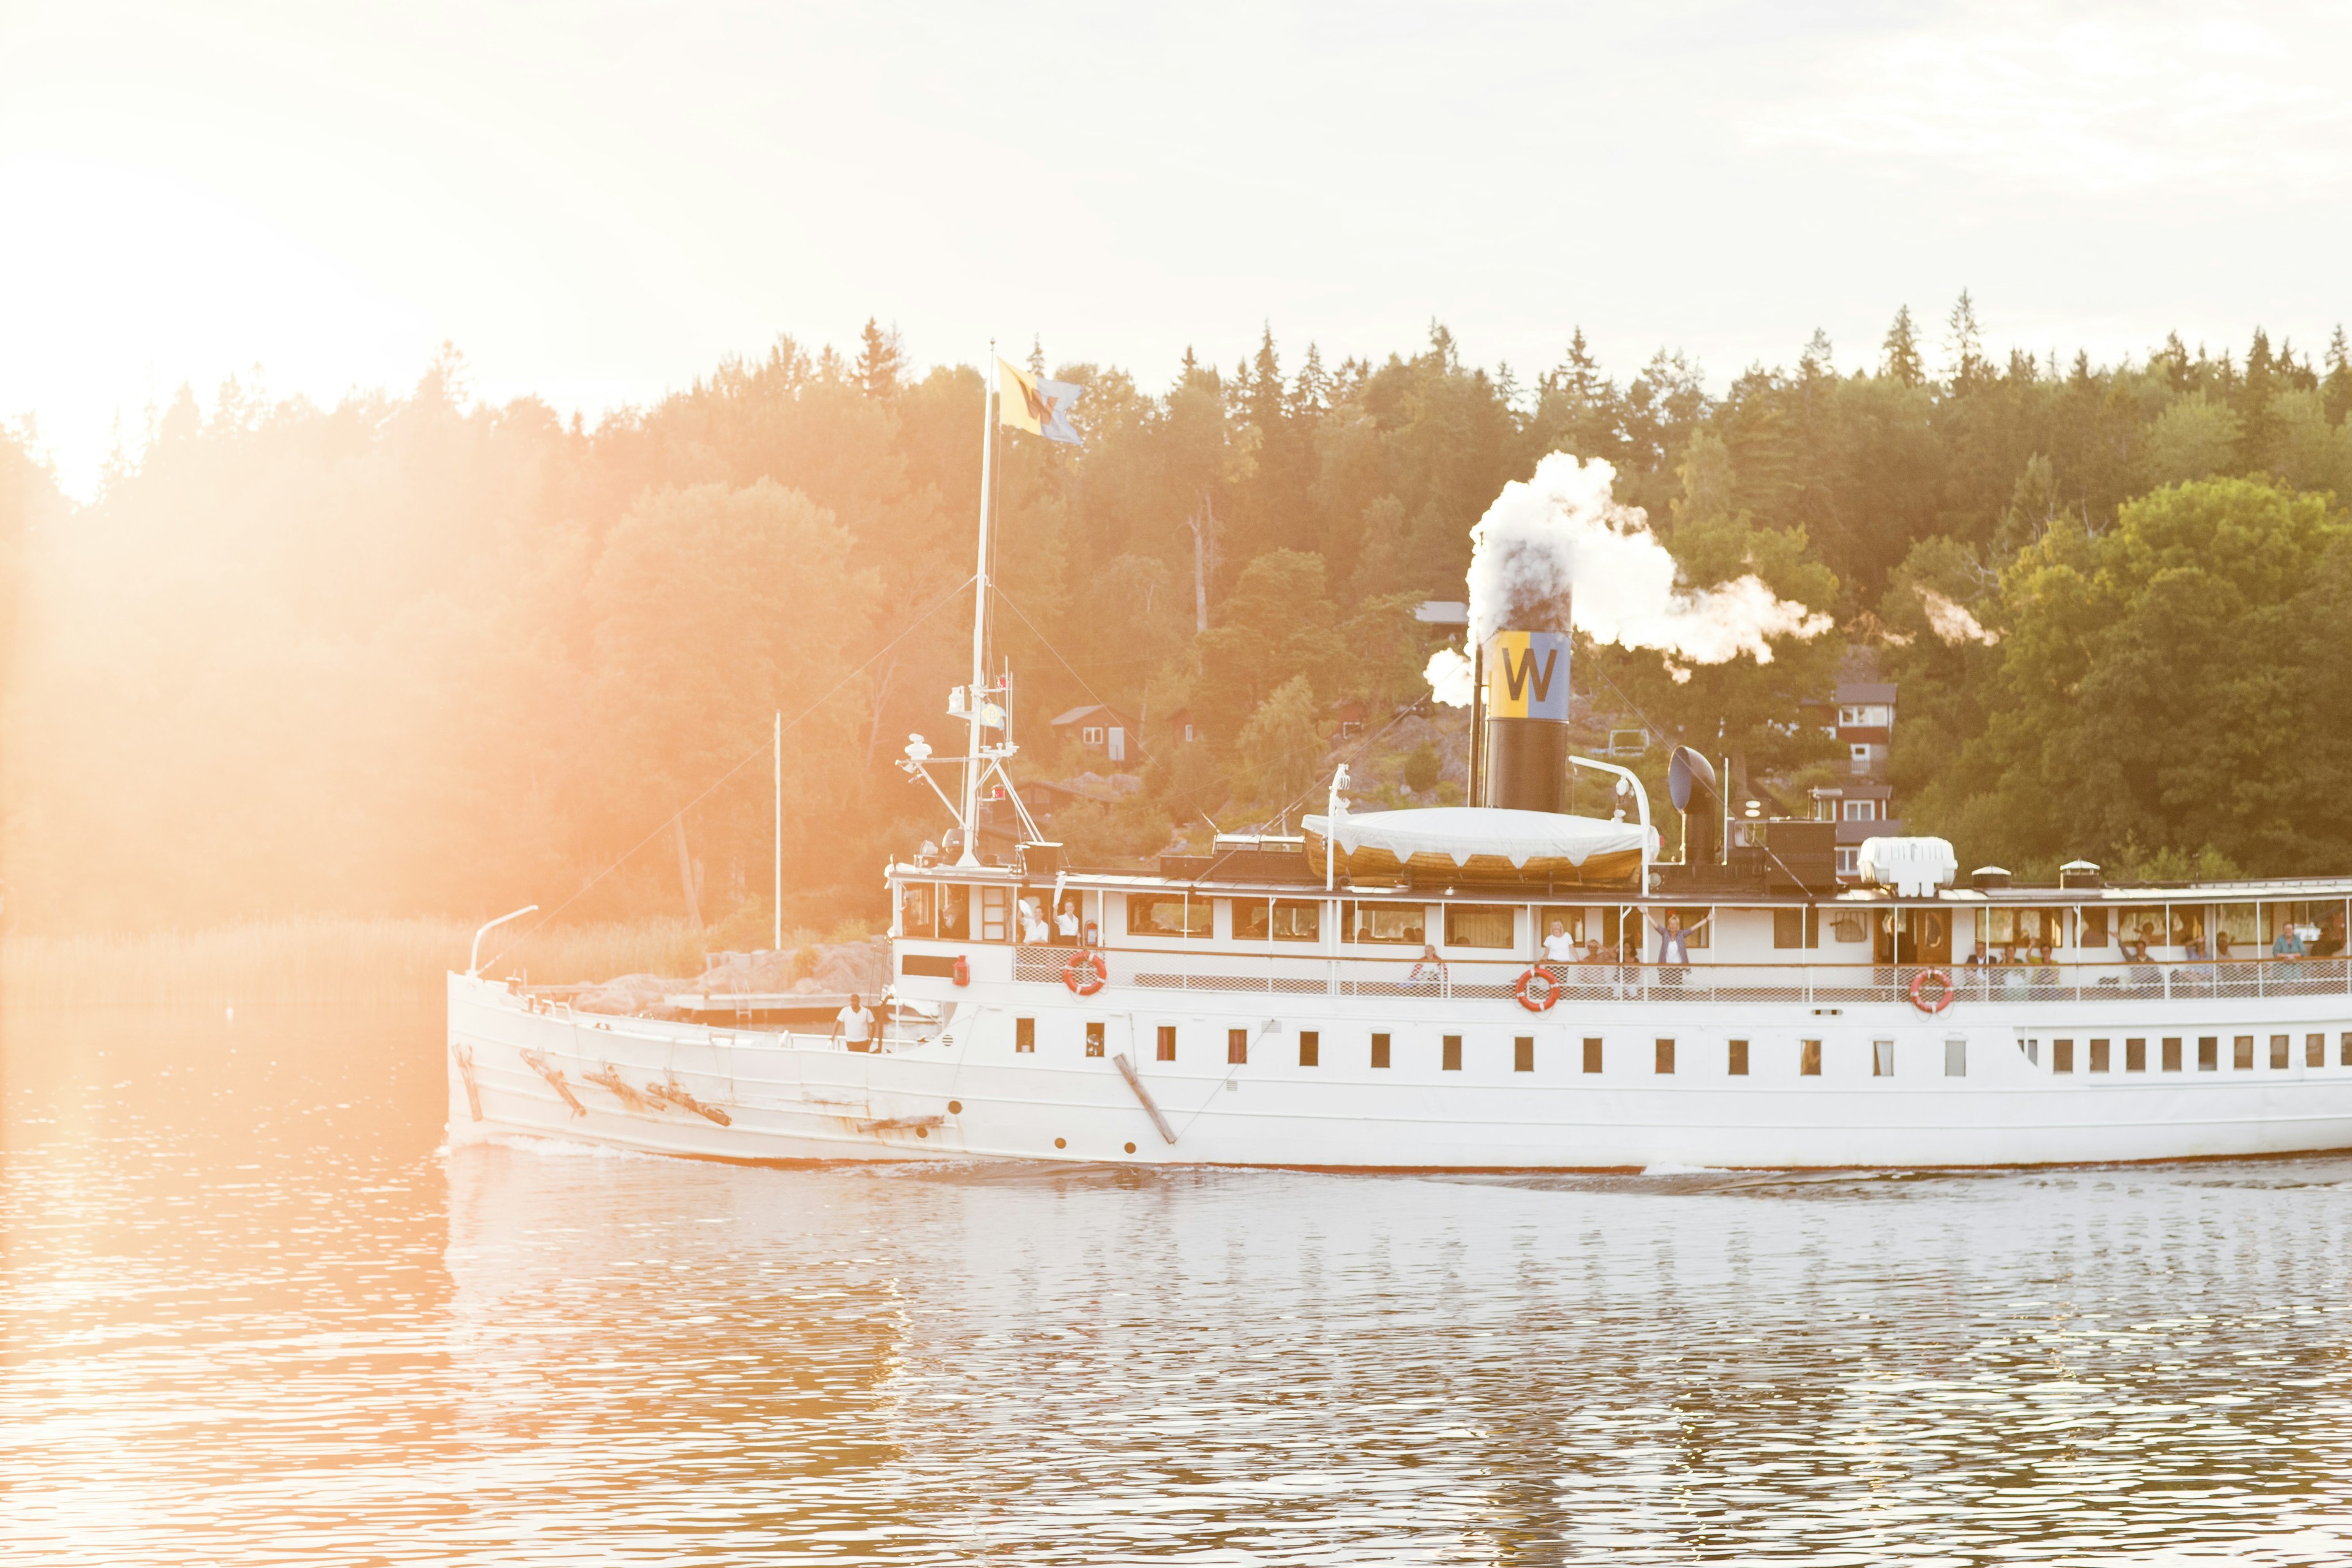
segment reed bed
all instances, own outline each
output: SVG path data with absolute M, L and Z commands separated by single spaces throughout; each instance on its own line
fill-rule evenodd
M 12 1005 L 347 1004 L 418 1001 L 441 994 L 446 971 L 465 969 L 475 924 L 451 920 L 320 918 L 244 923 L 193 932 L 132 935 L 12 936 L 0 940 L 0 997 Z M 485 938 L 482 957 L 486 973 L 526 973 L 534 984 L 599 981 L 627 973 L 698 975 L 717 932 L 695 932 L 677 918 L 550 927 L 520 936 L 502 928 Z

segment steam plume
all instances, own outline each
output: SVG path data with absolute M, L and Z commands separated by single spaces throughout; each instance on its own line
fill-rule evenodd
M 1969 641 L 1992 646 L 2000 641 L 2000 634 L 1985 628 L 1968 608 L 1935 590 L 1921 586 L 1917 590 L 1932 630 L 1938 639 L 1949 647 Z
M 1771 636 L 1815 637 L 1831 628 L 1832 618 L 1778 597 L 1753 574 L 1712 589 L 1688 590 L 1676 586 L 1677 563 L 1649 529 L 1644 511 L 1612 501 L 1612 465 L 1555 452 L 1541 459 L 1529 481 L 1508 483 L 1473 531 L 1467 647 L 1475 647 L 1498 629 L 1559 630 L 1560 605 L 1572 594 L 1573 627 L 1599 644 L 1656 649 L 1692 664 L 1721 664 L 1743 654 L 1769 663 Z M 1447 648 L 1433 656 L 1425 671 L 1437 701 L 1466 707 L 1471 698 L 1471 666 L 1465 652 Z M 1675 668 L 1676 679 L 1688 679 L 1688 668 Z

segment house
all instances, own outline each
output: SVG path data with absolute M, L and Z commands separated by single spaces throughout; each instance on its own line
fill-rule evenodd
M 1361 733 L 1367 718 L 1366 705 L 1360 700 L 1349 699 L 1334 703 L 1329 710 L 1334 722 L 1333 738 L 1339 741 L 1350 740 Z
M 1893 805 L 1892 790 L 1885 776 L 1898 693 L 1896 683 L 1842 681 L 1835 687 L 1833 703 L 1807 705 L 1834 710 L 1833 722 L 1826 726 L 1845 747 L 1849 775 L 1835 784 L 1818 786 L 1811 791 L 1817 818 L 1835 822 L 1838 868 L 1842 880 L 1858 880 L 1858 853 L 1864 838 L 1901 835 L 1904 826 Z
M 1074 708 L 1051 720 L 1051 727 L 1058 737 L 1075 734 L 1080 748 L 1102 754 L 1108 761 L 1116 763 L 1128 760 L 1137 731 L 1132 721 L 1107 705 L 1091 704 Z
M 1180 708 L 1168 717 L 1171 738 L 1178 744 L 1192 744 L 1203 739 L 1203 731 L 1198 727 L 1188 708 Z

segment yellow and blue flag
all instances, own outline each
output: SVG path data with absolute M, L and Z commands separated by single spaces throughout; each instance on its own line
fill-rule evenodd
M 1080 437 L 1069 421 L 1069 411 L 1084 389 L 1076 384 L 1035 378 L 1000 359 L 1000 422 L 1004 426 L 1040 435 L 1045 439 L 1081 446 Z

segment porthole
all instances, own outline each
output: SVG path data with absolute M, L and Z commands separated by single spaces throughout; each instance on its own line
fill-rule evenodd
M 950 1114 L 961 1114 L 962 1108 L 960 1100 L 951 1100 L 949 1103 L 948 1110 Z
M 1137 1145 L 1130 1142 L 1124 1144 L 1125 1152 L 1131 1155 L 1137 1152 Z
M 928 1138 L 928 1128 L 919 1126 L 916 1130 L 919 1138 Z
M 1058 1136 L 1055 1141 L 1055 1145 L 1057 1150 L 1066 1149 L 1066 1139 Z

